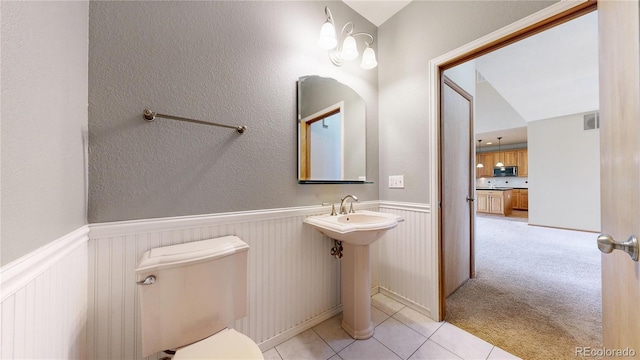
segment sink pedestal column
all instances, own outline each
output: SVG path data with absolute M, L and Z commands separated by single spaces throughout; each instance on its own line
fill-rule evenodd
M 341 267 L 341 293 L 343 309 L 343 318 L 342 327 L 349 335 L 355 339 L 368 339 L 373 335 L 374 331 L 371 316 L 370 255 L 370 245 L 354 245 L 343 241 L 343 255 Z

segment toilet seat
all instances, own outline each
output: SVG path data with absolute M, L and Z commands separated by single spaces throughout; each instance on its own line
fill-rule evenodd
M 264 359 L 262 353 L 256 343 L 252 341 L 249 337 L 233 329 L 226 328 L 211 336 L 193 344 L 177 349 L 176 353 L 172 360 L 203 359 Z

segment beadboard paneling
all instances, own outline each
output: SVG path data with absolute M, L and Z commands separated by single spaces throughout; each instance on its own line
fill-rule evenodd
M 408 203 L 390 202 L 381 201 L 379 211 L 403 216 L 404 220 L 396 229 L 387 232 L 375 245 L 376 267 L 377 282 L 381 292 L 435 319 L 434 311 L 437 307 L 438 275 L 437 260 L 437 245 L 431 235 L 431 214 L 429 205 Z
M 82 359 L 86 357 L 87 269 L 88 258 L 87 254 L 88 226 L 83 227 L 2 267 L 2 287 L 0 349 L 0 358 L 5 359 Z
M 340 262 L 329 254 L 334 242 L 303 222 L 305 216 L 328 212 L 328 208 L 308 207 L 161 219 L 92 225 L 91 238 L 89 242 L 89 309 L 87 325 L 89 358 L 112 359 L 116 358 L 141 359 L 141 349 L 138 296 L 134 277 L 137 261 L 144 252 L 152 248 L 208 239 L 228 235 L 237 235 L 250 246 L 248 268 L 249 315 L 234 324 L 237 330 L 249 336 L 265 350 L 311 327 L 340 311 Z M 357 209 L 377 210 L 377 202 L 358 204 Z M 158 353 L 148 359 L 158 359 Z

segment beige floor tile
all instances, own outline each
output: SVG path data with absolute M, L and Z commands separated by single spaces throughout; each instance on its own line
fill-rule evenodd
M 313 329 L 334 351 L 338 352 L 355 341 L 347 332 L 343 330 L 341 325 L 342 321 L 342 314 L 339 314 L 314 327 Z
M 457 355 L 465 359 L 487 359 L 493 347 L 491 344 L 449 323 L 444 323 L 429 339 Z
M 490 354 L 488 358 L 488 360 L 515 360 L 520 359 L 520 358 L 509 353 L 500 348 L 494 346 L 494 347 Z
M 336 353 L 311 329 L 310 329 L 276 346 L 276 351 L 280 354 L 283 360 L 318 359 L 328 359 Z
M 393 352 L 404 359 L 408 358 L 428 339 L 406 325 L 393 318 L 389 318 L 381 324 L 375 328 L 374 337 Z
M 461 358 L 437 344 L 430 340 L 427 340 L 408 360 L 425 360 L 429 359 L 450 360 L 448 359 L 456 360 L 460 360 Z
M 374 295 L 371 299 L 372 305 L 387 314 L 392 316 L 393 315 L 404 307 L 404 305 L 380 293 Z
M 371 307 L 371 319 L 374 327 L 378 326 L 381 323 L 391 316 L 378 309 L 372 306 Z
M 394 353 L 379 342 L 374 337 L 366 340 L 360 340 L 356 341 L 337 354 L 344 360 L 358 359 L 369 360 L 388 360 L 401 359 Z
M 282 360 L 282 359 L 278 353 L 275 348 L 273 348 L 262 353 L 265 360 Z
M 393 317 L 404 324 L 428 338 L 429 337 L 445 323 L 443 322 L 437 322 L 431 319 L 427 316 L 416 311 L 408 307 L 405 307 L 395 314 Z

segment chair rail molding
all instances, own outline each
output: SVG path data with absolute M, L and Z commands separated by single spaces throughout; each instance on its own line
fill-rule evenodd
M 3 301 L 12 295 L 66 256 L 71 253 L 80 246 L 88 242 L 90 229 L 88 224 L 77 229 L 3 266 L 0 272 L 0 288 L 1 294 L 0 301 Z

